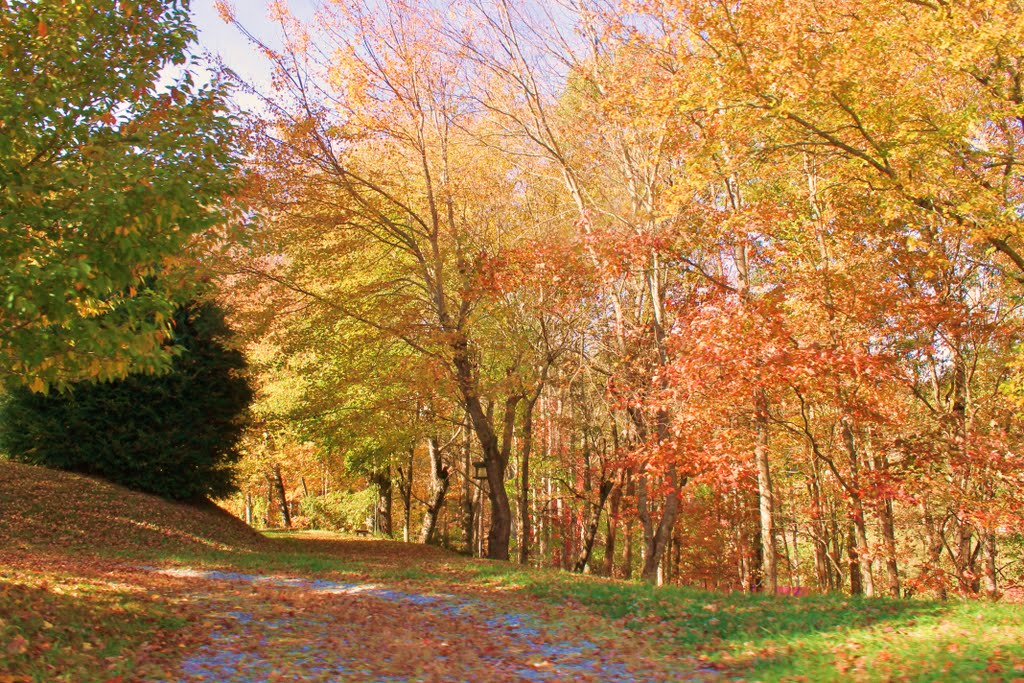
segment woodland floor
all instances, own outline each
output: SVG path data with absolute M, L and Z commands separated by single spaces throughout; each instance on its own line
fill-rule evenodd
M 1024 683 L 1024 607 L 1014 604 L 954 601 L 855 599 L 839 595 L 794 598 L 724 594 L 650 586 L 476 560 L 426 546 L 313 533 L 259 535 L 216 509 L 171 504 L 90 479 L 0 462 L 0 683 L 51 682 L 96 683 L 225 681 L 575 681 L 1012 681 Z
M 610 682 L 708 680 L 713 671 L 699 672 L 691 660 L 666 658 L 639 641 L 603 627 L 589 615 L 534 601 L 501 588 L 454 586 L 446 580 L 399 578 L 437 560 L 390 542 L 299 538 L 290 541 L 282 563 L 295 571 L 284 574 L 272 567 L 259 575 L 227 566 L 217 556 L 195 557 L 189 567 L 175 560 L 159 564 L 42 554 L 0 554 L 6 601 L 16 603 L 21 632 L 35 633 L 31 638 L 15 637 L 6 643 L 6 657 L 24 661 L 2 680 L 142 681 L 259 683 L 265 681 L 606 681 Z M 345 559 L 342 571 L 302 565 L 303 547 L 310 544 L 314 565 L 328 564 L 334 552 Z M 252 555 L 240 564 L 264 564 Z M 405 566 L 395 573 L 383 568 Z

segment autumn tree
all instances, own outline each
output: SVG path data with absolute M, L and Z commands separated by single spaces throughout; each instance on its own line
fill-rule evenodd
M 1019 259 L 1014 246 L 1019 216 L 1013 207 L 1021 128 L 1013 113 L 1014 90 L 1000 85 L 1015 80 L 1020 60 L 1011 56 L 1020 33 L 1020 18 L 1007 3 L 996 2 L 980 7 L 880 1 L 868 16 L 839 1 L 827 5 L 759 3 L 730 6 L 699 2 L 673 2 L 654 7 L 625 3 L 621 9 L 637 10 L 648 22 L 626 12 L 610 12 L 605 19 L 622 36 L 621 51 L 647 54 L 647 70 L 634 70 L 643 79 L 660 79 L 662 94 L 643 101 L 659 115 L 669 101 L 679 114 L 674 118 L 710 151 L 688 162 L 688 174 L 707 179 L 708 170 L 725 170 L 720 183 L 734 211 L 758 231 L 747 243 L 759 260 L 758 289 L 788 298 L 786 334 L 777 341 L 798 349 L 809 342 L 830 356 L 809 386 L 776 378 L 774 386 L 789 384 L 804 412 L 798 421 L 825 426 L 829 441 L 842 445 L 847 472 L 819 449 L 814 458 L 830 466 L 848 501 L 857 589 L 872 592 L 872 564 L 878 547 L 885 547 L 889 591 L 899 593 L 892 526 L 893 494 L 902 495 L 891 480 L 894 463 L 914 458 L 878 406 L 889 406 L 903 420 L 907 387 L 901 373 L 921 377 L 918 363 L 897 368 L 901 354 L 926 337 L 932 382 L 957 397 L 945 423 L 959 426 L 931 443 L 944 452 L 943 466 L 953 465 L 967 440 L 963 432 L 972 354 L 962 331 L 919 330 L 919 314 L 901 319 L 896 312 L 938 307 L 952 320 L 964 320 L 966 299 L 999 290 L 999 272 L 1013 280 Z M 867 540 L 867 499 L 875 494 L 883 545 Z M 751 205 L 751 190 L 768 179 L 778 190 Z M 888 374 L 864 384 L 863 368 L 887 362 Z M 789 424 L 770 404 L 761 413 L 761 423 Z M 742 286 L 751 260 L 732 259 Z M 750 166 L 739 176 L 733 171 L 744 157 L 771 166 Z M 967 540 L 951 559 L 982 552 Z M 694 191 L 684 183 L 678 199 L 692 204 Z M 774 539 L 764 537 L 762 556 L 768 558 Z M 991 324 L 978 321 L 965 326 L 979 333 Z M 871 294 L 849 289 L 852 276 Z M 762 509 L 762 531 L 775 513 Z M 700 207 L 715 207 L 714 196 L 700 200 Z M 925 414 L 936 414 L 937 404 L 929 399 Z M 730 119 L 746 119 L 743 127 L 729 127 Z M 716 268 L 703 265 L 698 272 L 712 275 Z M 812 341 L 814 329 L 830 334 Z M 807 431 L 812 451 L 819 442 Z M 814 269 L 793 268 L 802 261 Z M 950 510 L 947 520 L 963 517 Z
M 283 285 L 308 297 L 311 305 L 330 309 L 349 320 L 402 343 L 443 369 L 472 425 L 486 465 L 491 508 L 488 553 L 492 558 L 507 559 L 512 519 L 505 481 L 517 411 L 524 398 L 518 373 L 525 368 L 517 349 L 490 335 L 487 319 L 494 311 L 480 276 L 490 259 L 521 236 L 507 230 L 525 215 L 517 209 L 515 167 L 467 133 L 480 117 L 461 94 L 468 65 L 437 49 L 441 14 L 395 2 L 383 11 L 337 5 L 326 9 L 323 18 L 333 29 L 317 37 L 326 41 L 312 52 L 306 30 L 287 16 L 280 17 L 293 36 L 284 52 L 273 55 L 279 71 L 278 82 L 286 99 L 273 109 L 261 145 L 267 174 L 292 174 L 292 195 L 312 230 L 318 230 L 330 253 L 362 262 L 356 289 L 341 287 L 337 278 L 320 284 L 301 278 L 279 278 Z M 380 266 L 365 267 L 376 257 Z
M 266 385 L 297 400 L 286 421 L 323 426 L 320 437 L 388 464 L 406 510 L 420 497 L 425 530 L 446 516 L 444 493 L 461 480 L 461 547 L 477 551 L 480 527 L 489 525 L 487 555 L 505 559 L 515 543 L 520 561 L 655 580 L 770 592 L 815 589 L 897 597 L 924 591 L 998 595 L 1007 578 L 1008 530 L 1021 519 L 1016 398 L 1020 393 L 1019 225 L 1019 14 L 1010 3 L 806 2 L 513 3 L 497 0 L 421 5 L 396 0 L 379 5 L 327 3 L 312 27 L 275 8 L 286 47 L 267 51 L 276 66 L 276 88 L 252 125 L 253 197 L 263 210 L 259 237 L 234 264 L 254 302 L 272 300 L 276 331 L 263 337 Z M 474 481 L 473 462 L 484 463 L 486 482 Z
M 12 0 L 0 7 L 0 187 L 0 288 L 0 372 L 5 380 L 26 383 L 36 390 L 82 378 L 111 379 L 133 371 L 157 371 L 171 363 L 163 344 L 174 309 L 189 295 L 173 263 L 192 239 L 225 223 L 237 177 L 231 121 L 225 110 L 222 85 L 195 86 L 187 50 L 195 36 L 187 0 L 71 2 Z M 157 86 L 168 68 L 178 74 L 167 88 Z M 160 273 L 156 286 L 141 284 Z

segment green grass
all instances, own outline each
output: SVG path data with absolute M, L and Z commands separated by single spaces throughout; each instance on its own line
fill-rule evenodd
M 1024 681 L 1024 607 L 1014 604 L 952 600 L 948 601 L 867 599 L 831 594 L 798 598 L 740 594 L 721 594 L 676 587 L 659 587 L 471 559 L 438 553 L 420 561 L 401 561 L 403 549 L 415 549 L 396 543 L 376 543 L 377 554 L 345 558 L 322 548 L 305 548 L 304 534 L 269 534 L 284 546 L 279 550 L 238 553 L 219 551 L 190 552 L 173 558 L 183 564 L 230 567 L 251 571 L 342 577 L 387 583 L 420 584 L 424 589 L 477 591 L 560 608 L 569 617 L 588 614 L 587 627 L 607 634 L 630 633 L 666 657 L 688 656 L 727 675 L 751 681 Z
M 676 587 L 658 588 L 642 584 L 571 575 L 547 570 L 525 570 L 505 565 L 473 566 L 472 583 L 516 587 L 544 603 L 578 606 L 604 617 L 610 628 L 628 631 L 653 643 L 666 655 L 688 653 L 714 667 L 756 681 L 1024 681 L 1024 605 L 954 600 L 943 602 L 923 600 L 862 599 L 837 594 L 798 598 L 740 594 L 721 594 Z

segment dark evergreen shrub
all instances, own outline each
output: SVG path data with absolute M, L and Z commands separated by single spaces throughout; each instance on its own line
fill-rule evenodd
M 193 303 L 178 310 L 171 344 L 180 352 L 168 373 L 161 375 L 134 375 L 110 383 L 78 383 L 65 393 L 44 395 L 17 388 L 7 396 L 0 411 L 0 449 L 14 460 L 99 476 L 131 488 L 173 499 L 195 499 L 224 496 L 233 492 L 233 465 L 240 455 L 237 449 L 252 392 L 242 372 L 245 365 L 242 353 L 225 345 L 231 333 L 219 308 L 209 303 Z

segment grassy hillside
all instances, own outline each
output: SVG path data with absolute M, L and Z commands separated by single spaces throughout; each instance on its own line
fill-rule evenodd
M 196 505 L 177 503 L 134 491 L 97 479 L 60 471 L 0 460 L 0 547 L 23 550 L 58 550 L 62 552 L 98 552 L 107 555 L 121 553 L 137 554 L 147 550 L 173 553 L 209 549 L 256 549 L 264 545 L 264 539 L 241 521 L 212 504 Z
M 237 519 L 211 504 L 199 506 L 170 502 L 89 477 L 0 460 L 0 681 L 15 683 L 62 681 L 73 682 L 161 679 L 177 658 L 179 647 L 202 636 L 193 626 L 203 618 L 201 610 L 173 593 L 175 587 L 139 568 L 164 556 L 213 552 L 253 553 L 269 542 Z

